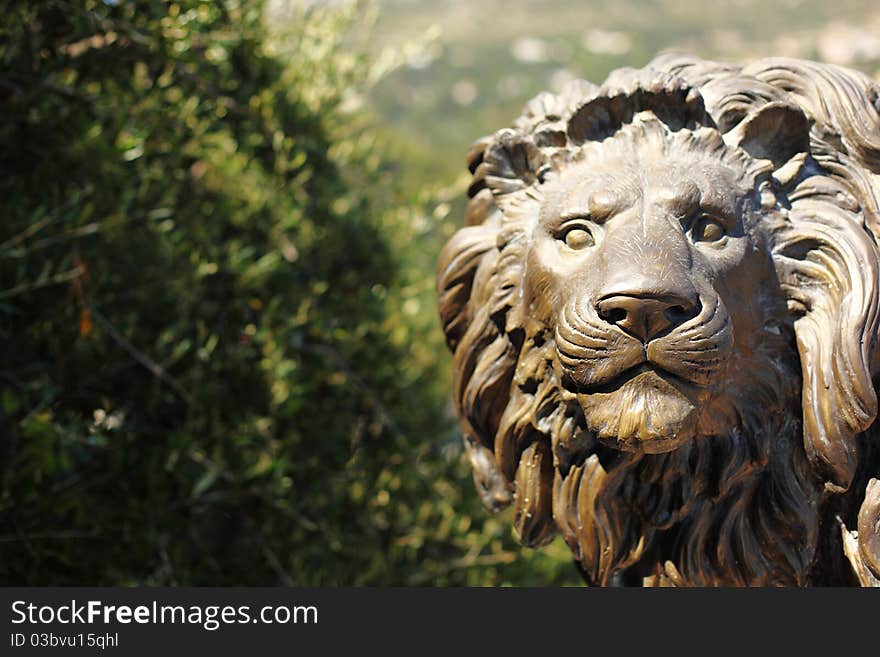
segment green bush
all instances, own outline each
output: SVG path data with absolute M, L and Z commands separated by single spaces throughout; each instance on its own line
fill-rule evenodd
M 299 585 L 548 583 L 575 580 L 566 559 L 518 553 L 504 519 L 489 519 L 476 502 L 448 406 L 447 362 L 433 316 L 431 226 L 418 199 L 407 199 L 395 185 L 395 168 L 357 115 L 342 110 L 370 76 L 369 61 L 352 46 L 358 7 L 299 12 L 288 30 L 267 33 L 261 2 L 49 1 L 5 6 L 0 31 L 0 187 L 5 209 L 0 235 L 0 430 L 3 454 L 0 505 L 0 582 L 7 584 L 295 584 Z

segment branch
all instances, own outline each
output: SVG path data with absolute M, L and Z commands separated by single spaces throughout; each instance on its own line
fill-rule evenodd
M 191 398 L 187 391 L 174 379 L 168 374 L 164 368 L 138 349 L 112 326 L 104 316 L 91 305 L 87 305 L 88 310 L 96 321 L 108 334 L 119 345 L 140 364 L 152 374 L 165 383 L 188 405 L 192 404 Z
M 7 299 L 24 293 L 29 292 L 46 287 L 71 281 L 76 279 L 83 275 L 83 271 L 81 267 L 77 267 L 73 269 L 53 276 L 45 280 L 32 283 L 25 283 L 9 289 L 0 292 L 0 300 Z

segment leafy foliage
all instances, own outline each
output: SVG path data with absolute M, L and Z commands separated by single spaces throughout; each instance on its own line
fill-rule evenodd
M 345 103 L 371 77 L 370 62 L 352 47 L 357 6 L 299 13 L 288 32 L 267 32 L 261 2 L 51 1 L 4 6 L 0 35 L 0 188 L 6 211 L 0 234 L 0 475 L 0 581 L 6 584 L 475 584 L 576 582 L 564 549 L 520 554 L 508 532 L 509 520 L 488 518 L 476 500 L 450 413 L 445 356 L 434 320 L 432 225 L 424 198 L 407 198 L 395 184 L 396 168 L 358 115 L 345 112 Z

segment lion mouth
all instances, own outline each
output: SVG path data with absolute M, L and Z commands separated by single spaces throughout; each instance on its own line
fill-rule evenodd
M 672 331 L 645 343 L 617 329 L 601 326 L 590 317 L 577 315 L 577 309 L 565 308 L 560 314 L 555 333 L 556 355 L 565 387 L 575 393 L 612 392 L 639 376 L 651 376 L 689 396 L 715 388 L 720 382 L 733 350 L 733 333 L 730 317 L 719 298 L 703 304 L 702 314 Z
M 685 378 L 662 367 L 646 359 L 640 363 L 626 368 L 604 382 L 588 384 L 581 383 L 572 378 L 570 382 L 575 392 L 583 394 L 597 393 L 602 394 L 613 393 L 625 385 L 637 379 L 642 379 L 641 383 L 649 384 L 651 378 L 655 378 L 668 384 L 688 392 L 697 390 L 699 386 Z

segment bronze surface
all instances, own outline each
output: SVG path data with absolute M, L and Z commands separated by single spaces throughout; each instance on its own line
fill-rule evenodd
M 479 493 L 492 511 L 513 504 L 515 529 L 524 545 L 539 546 L 561 533 L 589 584 L 616 582 L 663 586 L 877 584 L 880 579 L 880 482 L 880 453 L 876 426 L 880 295 L 877 237 L 880 231 L 880 88 L 869 77 L 838 67 L 791 59 L 765 59 L 742 67 L 665 54 L 641 70 L 617 69 L 601 87 L 578 80 L 558 95 L 543 94 L 531 101 L 513 125 L 477 142 L 467 157 L 473 177 L 466 222 L 440 253 L 437 279 L 441 320 L 454 360 L 454 396 Z

